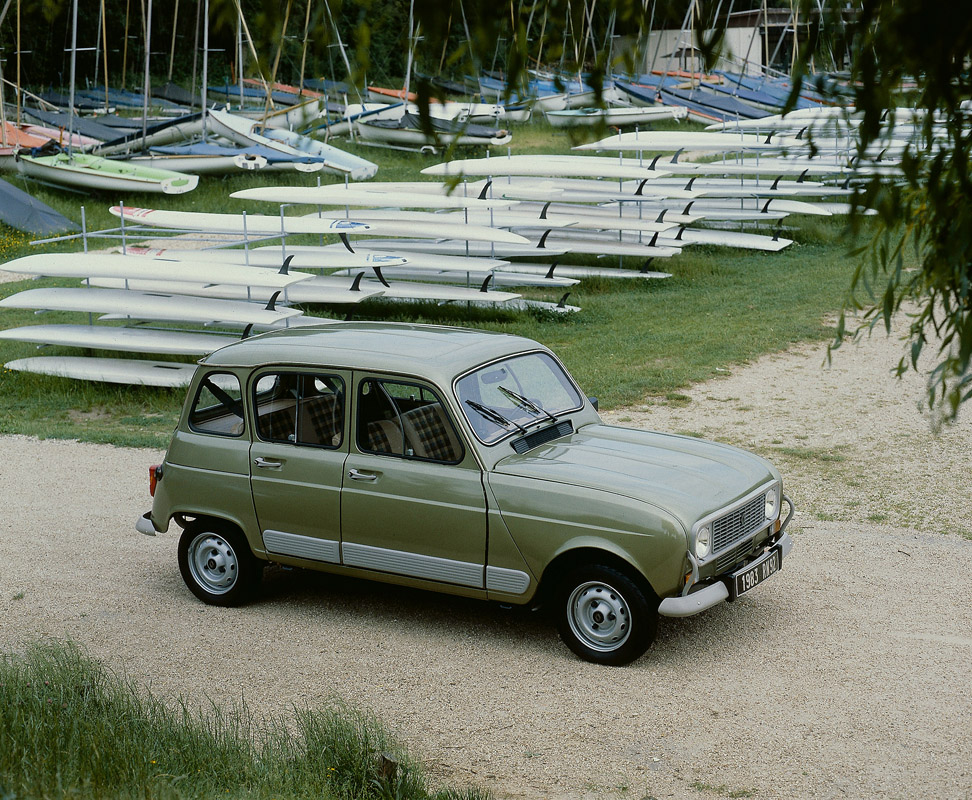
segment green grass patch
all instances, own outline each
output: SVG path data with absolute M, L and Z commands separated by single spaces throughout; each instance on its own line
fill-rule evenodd
M 585 280 L 571 290 L 569 302 L 583 307 L 581 314 L 521 313 L 425 303 L 411 305 L 369 300 L 353 309 L 354 318 L 413 321 L 463 325 L 524 335 L 548 345 L 560 356 L 588 394 L 598 396 L 603 409 L 644 403 L 651 397 L 681 396 L 685 386 L 721 375 L 766 353 L 781 351 L 798 342 L 827 340 L 833 336 L 832 317 L 841 307 L 854 265 L 840 218 L 790 218 L 785 232 L 795 243 L 777 254 L 712 247 L 690 246 L 674 259 L 656 260 L 652 267 L 672 272 L 670 279 L 638 281 Z M 0 370 L 0 434 L 14 433 L 141 446 L 164 446 L 177 420 L 184 392 L 114 386 L 10 372 Z M 32 184 L 28 188 L 37 197 L 80 224 L 83 203 L 87 231 L 118 228 L 118 220 L 106 210 L 123 199 L 126 205 L 201 211 L 243 211 L 279 214 L 276 204 L 246 203 L 227 197 L 233 191 L 259 185 L 316 185 L 316 175 L 248 173 L 229 177 L 204 176 L 196 190 L 183 196 L 81 196 Z M 379 181 L 418 180 L 421 168 L 442 161 L 444 156 L 397 152 L 338 142 L 340 146 L 379 163 Z M 517 153 L 565 153 L 575 141 L 564 132 L 539 122 L 516 126 L 512 150 Z M 31 247 L 25 235 L 0 226 L 0 259 L 5 260 L 40 251 L 82 249 L 80 240 Z M 31 344 L 0 340 L 0 363 L 40 354 L 144 357 L 61 347 L 38 349 Z M 1 309 L 0 328 L 55 322 L 88 322 L 87 314 L 47 313 Z M 31 288 L 72 283 L 43 280 L 0 284 L 0 297 Z M 617 267 L 619 259 L 569 255 L 563 263 Z M 344 319 L 347 307 L 305 308 L 308 313 Z M 88 240 L 91 249 L 121 244 L 118 229 L 109 238 Z M 562 292 L 523 290 L 528 297 L 556 302 Z M 293 238 L 293 243 L 320 243 L 322 237 Z M 126 232 L 126 244 L 147 238 Z M 641 267 L 634 259 L 623 259 L 625 267 Z M 484 153 L 463 151 L 456 157 L 473 157 Z
M 845 461 L 846 457 L 839 452 L 835 450 L 821 448 L 797 447 L 771 447 L 771 452 L 779 454 L 803 461 L 812 461 L 832 463 L 839 463 Z
M 475 800 L 489 796 L 481 789 L 432 789 L 419 767 L 391 739 L 376 721 L 339 704 L 323 709 L 296 709 L 292 719 L 265 718 L 255 721 L 243 703 L 230 710 L 214 705 L 199 711 L 184 700 L 166 704 L 133 683 L 114 676 L 71 645 L 47 644 L 28 647 L 24 654 L 0 657 L 0 798 L 207 798 L 359 800 L 398 798 L 405 800 Z

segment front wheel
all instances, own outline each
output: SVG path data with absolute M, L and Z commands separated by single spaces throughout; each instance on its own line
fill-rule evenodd
M 249 599 L 262 577 L 262 564 L 253 554 L 243 534 L 237 529 L 229 525 L 198 520 L 188 524 L 180 538 L 178 556 L 180 571 L 187 586 L 199 599 L 209 604 L 221 606 L 236 606 Z
M 627 664 L 641 656 L 655 639 L 658 621 L 657 602 L 650 590 L 646 593 L 637 583 L 620 571 L 608 566 L 594 564 L 577 568 L 568 573 L 561 582 L 557 599 L 558 627 L 561 638 L 572 651 L 583 659 L 596 663 L 617 666 Z

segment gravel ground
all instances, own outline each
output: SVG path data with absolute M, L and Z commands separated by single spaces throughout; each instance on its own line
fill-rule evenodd
M 968 417 L 936 438 L 916 406 L 922 381 L 887 377 L 902 345 L 880 336 L 840 351 L 831 370 L 822 369 L 823 349 L 814 346 L 768 358 L 685 393 L 605 416 L 630 424 L 697 433 L 753 447 L 777 460 L 799 511 L 791 527 L 796 544 L 780 575 L 741 600 L 688 620 L 662 620 L 657 641 L 644 658 L 622 670 L 593 666 L 572 657 L 540 614 L 309 573 L 272 570 L 260 601 L 241 609 L 219 609 L 201 605 L 183 586 L 176 564 L 177 527 L 153 540 L 134 533 L 134 518 L 148 507 L 147 468 L 161 453 L 18 437 L 0 437 L 0 650 L 43 638 L 72 638 L 100 659 L 162 693 L 232 703 L 243 695 L 254 714 L 287 714 L 294 704 L 314 706 L 338 698 L 375 713 L 428 764 L 436 781 L 486 785 L 500 798 L 717 798 L 972 797 L 972 582 L 972 426 Z

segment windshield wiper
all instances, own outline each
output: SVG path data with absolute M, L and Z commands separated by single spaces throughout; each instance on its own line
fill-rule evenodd
M 498 412 L 489 407 L 472 400 L 467 399 L 465 402 L 487 420 L 506 428 L 514 427 L 522 433 L 526 433 L 526 429 L 518 424 L 506 418 Z
M 527 398 L 503 386 L 499 386 L 498 389 L 520 407 L 537 415 L 544 415 L 551 421 L 556 422 L 557 418 L 545 409 Z

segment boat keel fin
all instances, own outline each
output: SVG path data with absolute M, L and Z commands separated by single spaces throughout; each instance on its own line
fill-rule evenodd
M 276 311 L 275 305 L 276 301 L 281 294 L 281 290 L 277 290 L 271 297 L 265 309 L 265 310 L 270 311 Z
M 545 249 L 545 242 L 552 229 L 548 229 L 542 235 L 537 246 L 538 249 Z
M 338 235 L 344 245 L 349 252 L 353 253 L 355 252 L 351 246 L 348 237 L 346 233 L 342 232 L 338 234 Z
M 294 257 L 294 255 L 287 256 L 280 269 L 278 274 L 283 275 L 289 275 L 289 268 L 292 261 Z
M 356 292 L 360 291 L 360 284 L 363 277 L 365 273 L 360 271 L 355 277 L 353 281 L 349 291 Z

